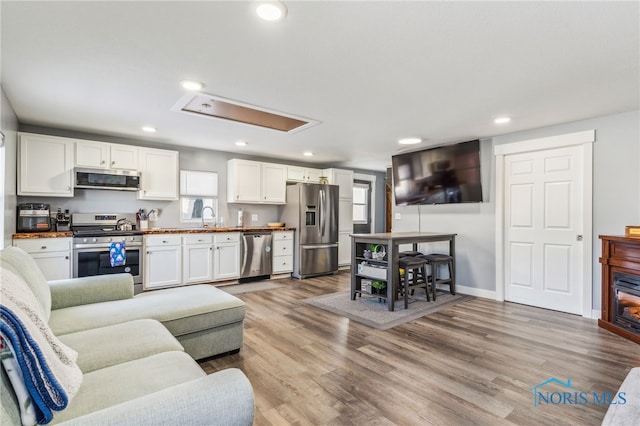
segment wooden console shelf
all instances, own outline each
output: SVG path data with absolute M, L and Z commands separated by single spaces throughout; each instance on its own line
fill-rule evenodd
M 598 321 L 599 326 L 628 339 L 636 343 L 640 344 L 640 335 L 621 327 L 614 323 L 614 301 L 613 278 L 615 273 L 620 272 L 640 276 L 640 238 L 632 238 L 620 236 L 606 236 L 602 235 L 599 237 L 602 241 L 602 255 L 599 260 L 602 265 L 602 309 L 601 317 Z

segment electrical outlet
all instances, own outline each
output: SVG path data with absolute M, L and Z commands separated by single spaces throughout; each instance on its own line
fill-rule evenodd
M 395 220 L 401 220 L 401 213 L 395 213 Z
M 253 222 L 257 222 L 258 220 L 258 215 L 256 214 L 252 214 L 251 217 L 251 221 Z

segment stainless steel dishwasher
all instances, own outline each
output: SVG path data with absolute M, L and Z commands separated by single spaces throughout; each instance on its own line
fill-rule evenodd
M 242 236 L 242 254 L 241 279 L 261 276 L 270 275 L 272 271 L 272 255 L 271 251 L 272 237 L 271 232 L 245 232 Z

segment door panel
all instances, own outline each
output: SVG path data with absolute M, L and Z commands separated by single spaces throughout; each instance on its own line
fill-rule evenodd
M 568 147 L 527 153 L 509 155 L 505 157 L 505 237 L 507 250 L 505 254 L 505 300 L 572 313 L 582 313 L 582 245 L 577 236 L 582 234 L 583 202 L 582 161 L 580 147 Z

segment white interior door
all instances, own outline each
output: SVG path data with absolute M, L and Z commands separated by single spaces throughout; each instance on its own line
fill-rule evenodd
M 583 314 L 584 268 L 583 244 L 584 212 L 583 156 L 581 146 L 573 146 L 561 148 L 507 155 L 504 164 L 504 234 L 505 238 L 504 253 L 505 300 L 576 314 Z

